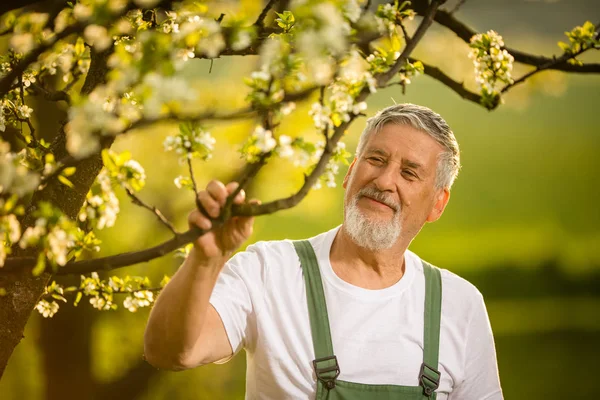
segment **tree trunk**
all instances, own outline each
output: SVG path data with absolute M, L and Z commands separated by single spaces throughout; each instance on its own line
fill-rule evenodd
M 0 286 L 6 290 L 7 294 L 0 297 L 0 380 L 14 349 L 22 339 L 25 326 L 33 310 L 52 274 L 45 273 L 37 277 L 32 276 L 30 267 L 10 273 L 0 271 Z M 102 167 L 102 159 L 99 155 L 78 163 L 76 173 L 70 178 L 75 187 L 70 188 L 55 180 L 49 182 L 45 189 L 34 194 L 22 223 L 23 228 L 32 225 L 35 221 L 31 215 L 39 201 L 48 201 L 58 208 L 70 218 L 75 220 L 80 209 L 91 186 Z M 91 52 L 91 64 L 82 89 L 82 94 L 89 94 L 99 84 L 104 82 L 107 70 L 106 61 L 112 49 L 100 53 Z M 63 123 L 51 147 L 56 159 L 60 160 L 67 155 L 66 146 L 66 137 Z M 35 256 L 35 249 L 28 249 L 21 251 L 16 247 L 14 256 Z

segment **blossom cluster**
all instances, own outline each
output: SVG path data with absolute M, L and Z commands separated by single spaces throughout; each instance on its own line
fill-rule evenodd
M 104 150 L 102 153 L 103 162 L 105 167 L 101 170 L 86 196 L 86 199 L 78 215 L 78 219 L 82 222 L 88 221 L 95 229 L 102 229 L 114 226 L 118 215 L 120 211 L 120 204 L 112 186 L 117 185 L 122 186 L 133 191 L 139 191 L 145 186 L 146 175 L 142 166 L 136 161 L 132 159 L 129 152 L 116 153 L 110 150 Z
M 392 34 L 396 33 L 397 26 L 398 22 L 405 19 L 412 20 L 416 14 L 414 10 L 410 8 L 410 1 L 404 1 L 400 4 L 399 0 L 395 0 L 393 4 L 391 3 L 380 4 L 375 14 L 380 30 Z
M 473 61 L 475 69 L 476 81 L 481 91 L 483 105 L 487 107 L 491 106 L 497 102 L 500 94 L 499 90 L 500 84 L 510 84 L 513 82 L 512 75 L 513 64 L 514 58 L 503 48 L 504 44 L 502 37 L 496 31 L 491 30 L 486 33 L 477 34 L 472 37 L 470 41 L 470 51 L 469 56 Z
M 264 156 L 272 152 L 277 145 L 277 142 L 273 136 L 272 131 L 267 129 L 260 125 L 257 125 L 249 138 L 242 147 L 240 151 L 243 157 L 248 162 L 253 163 L 259 161 L 260 157 Z
M 591 21 L 587 21 L 581 26 L 577 26 L 569 32 L 565 32 L 565 35 L 569 38 L 569 43 L 562 42 L 558 42 L 559 47 L 567 54 L 574 55 L 592 48 L 600 48 L 600 37 L 598 34 L 596 26 Z M 581 64 L 581 62 L 573 58 L 568 61 L 575 64 Z
M 82 222 L 88 221 L 95 229 L 102 229 L 114 226 L 120 209 L 119 201 L 113 189 L 109 173 L 105 168 L 98 175 L 86 197 L 86 199 L 78 215 L 78 219 Z
M 208 160 L 212 157 L 212 153 L 216 142 L 215 138 L 198 123 L 194 122 L 184 122 L 179 125 L 179 131 L 177 135 L 171 136 L 167 136 L 163 143 L 164 151 L 173 151 L 178 154 L 180 163 L 185 162 L 186 159 L 191 159 L 198 158 L 204 160 Z
M 155 292 L 165 286 L 171 278 L 164 276 L 160 283 L 159 288 L 151 288 L 151 283 L 147 277 L 131 276 L 120 277 L 116 276 L 109 277 L 106 281 L 100 278 L 97 272 L 92 272 L 90 276 L 81 275 L 81 281 L 79 286 L 64 287 L 54 281 L 45 288 L 42 298 L 35 307 L 38 312 L 47 318 L 53 317 L 59 309 L 59 305 L 56 300 L 68 303 L 66 296 L 70 294 L 77 294 L 73 302 L 76 307 L 84 296 L 88 297 L 90 305 L 99 310 L 114 310 L 119 307 L 115 302 L 114 295 L 125 294 L 122 305 L 131 312 L 136 312 L 139 308 L 148 307 L 156 300 Z
M 7 256 L 11 251 L 12 244 L 17 243 L 21 236 L 21 226 L 17 217 L 19 215 L 23 213 L 23 206 L 16 206 L 17 195 L 13 195 L 7 199 L 0 198 L 0 267 L 3 266 Z
M 100 240 L 96 239 L 93 232 L 86 233 L 78 227 L 59 210 L 47 202 L 40 202 L 32 215 L 36 218 L 34 225 L 27 227 L 21 236 L 18 243 L 21 248 L 37 247 L 40 251 L 38 255 L 37 262 L 32 272 L 35 276 L 41 274 L 46 268 L 46 264 L 49 260 L 52 267 L 64 266 L 71 257 L 76 257 L 85 250 L 98 252 Z
M 336 187 L 336 183 L 335 179 L 339 172 L 340 165 L 348 165 L 349 163 L 348 158 L 352 155 L 345 149 L 345 143 L 341 142 L 338 142 L 331 157 L 326 166 L 325 171 L 319 178 L 319 180 L 313 187 L 313 189 L 318 189 L 322 188 L 322 184 L 324 184 L 328 187 L 332 188 Z M 321 148 L 320 152 L 321 154 L 323 150 Z M 322 148 L 322 144 L 320 147 Z

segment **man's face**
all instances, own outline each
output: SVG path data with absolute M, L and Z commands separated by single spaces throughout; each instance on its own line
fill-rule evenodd
M 386 124 L 378 133 L 371 135 L 361 155 L 352 163 L 344 180 L 345 196 L 345 229 L 356 243 L 372 250 L 391 248 L 401 236 L 411 241 L 427 221 L 434 221 L 439 218 L 449 198 L 448 189 L 435 189 L 437 158 L 444 149 L 431 136 L 408 125 Z

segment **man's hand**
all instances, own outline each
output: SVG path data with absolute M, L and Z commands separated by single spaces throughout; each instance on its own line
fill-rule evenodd
M 217 257 L 228 257 L 252 234 L 254 217 L 232 217 L 222 225 L 199 237 L 194 243 L 194 248 L 197 255 L 204 259 L 211 259 Z M 238 182 L 231 182 L 225 186 L 221 181 L 213 180 L 208 183 L 206 190 L 198 192 L 198 200 L 210 217 L 215 218 L 219 216 L 228 196 L 238 187 Z M 202 229 L 206 230 L 211 229 L 212 225 L 211 220 L 202 214 L 198 209 L 194 209 L 188 216 L 188 223 L 190 227 L 197 226 Z M 242 189 L 234 200 L 234 204 L 242 204 L 245 200 L 245 193 Z M 259 203 L 256 200 L 252 203 Z

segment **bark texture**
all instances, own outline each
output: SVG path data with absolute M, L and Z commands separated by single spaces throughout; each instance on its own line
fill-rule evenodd
M 9 359 L 14 349 L 22 339 L 25 326 L 51 275 L 46 272 L 37 277 L 32 276 L 30 269 L 24 269 L 5 274 L 0 274 L 0 286 L 6 290 L 7 294 L 0 297 L 0 380 L 5 370 Z M 75 219 L 91 186 L 102 167 L 102 157 L 98 156 L 84 160 L 78 164 L 76 172 L 71 178 L 74 187 L 70 188 L 55 180 L 49 182 L 45 189 L 34 194 L 22 222 L 23 229 L 36 221 L 32 214 L 40 201 L 47 201 L 57 207 L 71 219 Z M 106 62 L 109 52 L 97 53 L 92 51 L 90 68 L 82 89 L 82 94 L 89 94 L 96 86 L 104 81 L 107 70 Z M 56 159 L 60 160 L 67 155 L 64 122 L 58 131 L 51 147 Z M 12 256 L 36 256 L 36 249 L 21 250 L 16 248 Z

